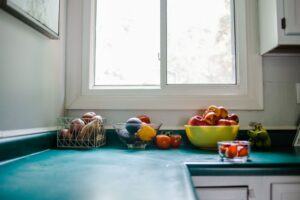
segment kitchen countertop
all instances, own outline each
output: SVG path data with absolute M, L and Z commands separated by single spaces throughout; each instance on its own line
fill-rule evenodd
M 112 147 L 105 147 L 100 149 L 88 150 L 49 150 L 10 161 L 0 162 L 0 199 L 30 199 L 35 200 L 39 199 L 81 200 L 106 199 L 113 200 L 117 199 L 144 200 L 168 199 L 177 200 L 191 200 L 196 199 L 189 172 L 186 163 L 192 175 L 209 175 L 214 169 L 218 169 L 219 175 L 239 175 L 249 169 L 255 169 L 252 175 L 257 175 L 265 173 L 269 174 L 281 172 L 284 174 L 288 173 L 300 175 L 300 156 L 293 150 L 262 152 L 253 152 L 251 155 L 251 161 L 243 164 L 236 164 L 221 162 L 216 152 L 192 149 L 164 150 L 151 149 L 147 150 L 128 150 Z M 246 170 L 235 170 L 244 168 L 248 169 Z

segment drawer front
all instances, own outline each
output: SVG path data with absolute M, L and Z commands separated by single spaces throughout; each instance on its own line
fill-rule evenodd
M 248 198 L 248 188 L 246 187 L 197 187 L 196 190 L 197 195 L 199 199 L 200 200 L 247 200 Z

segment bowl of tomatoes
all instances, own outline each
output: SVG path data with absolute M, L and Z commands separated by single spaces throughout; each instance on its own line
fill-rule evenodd
M 190 118 L 187 125 L 185 125 L 186 134 L 190 142 L 195 146 L 199 148 L 206 149 L 217 149 L 217 143 L 221 141 L 230 141 L 235 140 L 239 130 L 239 117 L 235 114 L 230 114 L 227 109 L 221 106 L 218 107 L 213 105 L 210 106 L 201 114 L 196 115 Z
M 218 152 L 222 160 L 234 162 L 245 162 L 249 159 L 250 153 L 250 142 L 246 141 L 220 141 L 222 142 L 218 142 Z
M 163 124 L 159 122 L 153 123 L 151 122 L 149 117 L 148 117 L 144 115 L 143 116 L 133 117 L 129 119 L 124 123 L 119 123 L 113 124 L 113 126 L 117 134 L 120 139 L 128 148 L 129 149 L 145 149 L 147 145 L 153 142 L 156 136 L 158 131 L 162 125 Z

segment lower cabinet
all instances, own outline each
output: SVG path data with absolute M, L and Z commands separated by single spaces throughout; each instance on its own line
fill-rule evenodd
M 299 200 L 300 198 L 300 184 L 298 183 L 274 183 L 276 184 L 272 184 L 271 191 L 272 189 L 272 200 Z
M 197 195 L 199 200 L 300 200 L 300 176 L 193 176 L 192 178 Z
M 202 200 L 238 200 L 236 199 L 243 200 L 247 200 L 248 198 L 248 188 L 246 187 L 197 187 L 196 190 L 197 196 Z

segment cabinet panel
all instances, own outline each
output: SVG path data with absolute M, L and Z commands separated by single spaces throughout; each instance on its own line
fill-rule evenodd
M 300 1 L 298 0 L 285 0 L 283 1 L 284 5 L 284 13 L 286 20 L 286 27 L 285 31 L 286 35 L 300 35 Z
M 300 198 L 300 183 L 274 183 L 271 188 L 272 190 L 272 200 L 299 200 Z
M 247 200 L 247 192 L 248 188 L 246 187 L 199 187 L 201 188 L 196 188 L 196 192 L 199 199 L 200 200 Z
M 205 199 L 212 200 L 237 200 L 244 199 L 255 200 L 267 200 L 264 196 L 265 191 L 267 188 L 262 187 L 262 177 L 258 176 L 193 176 L 192 178 L 195 188 L 200 200 L 207 200 Z M 207 189 L 211 187 L 213 189 Z M 270 186 L 268 189 L 270 190 Z

